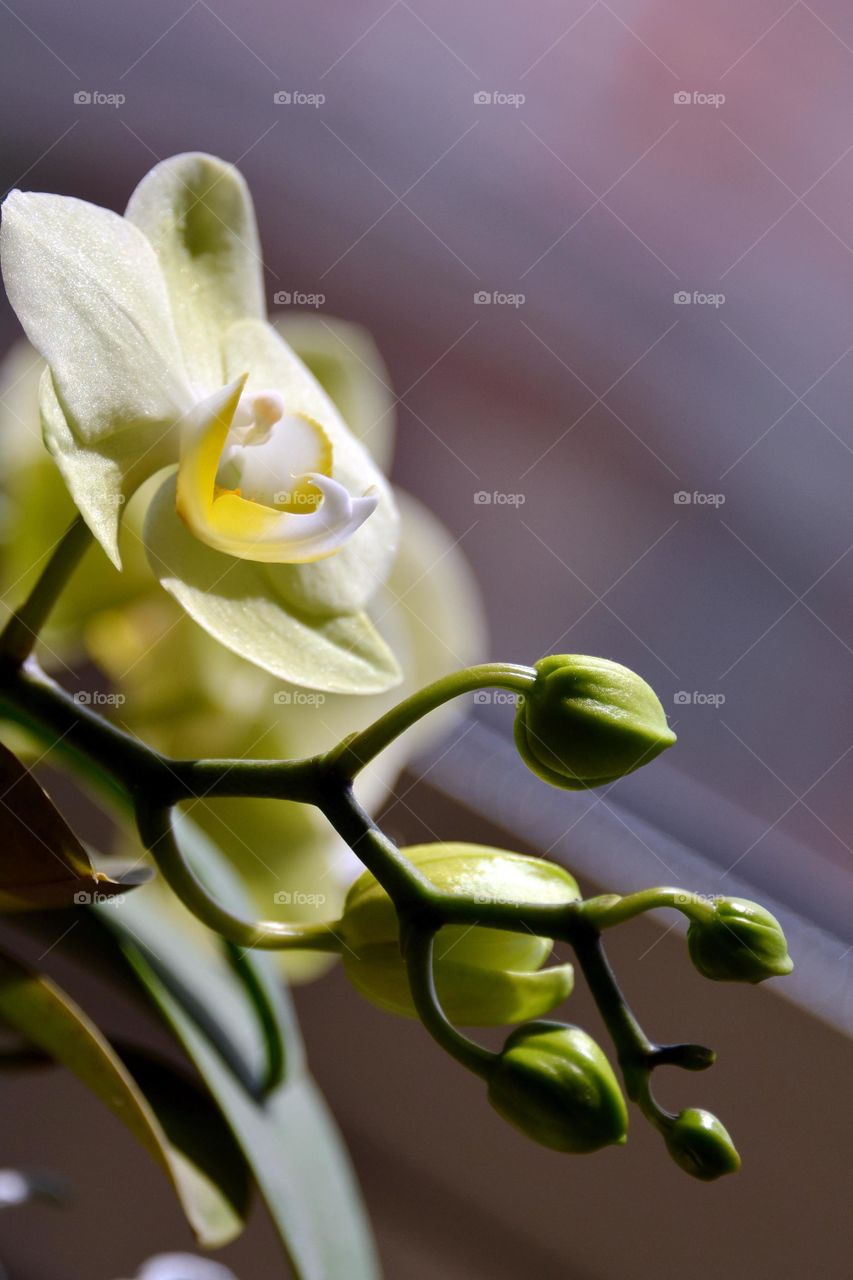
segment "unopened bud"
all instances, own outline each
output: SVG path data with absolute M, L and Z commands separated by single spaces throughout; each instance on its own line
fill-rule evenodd
M 607 659 L 576 655 L 551 655 L 535 664 L 537 679 L 521 698 L 515 721 L 515 743 L 524 761 L 535 774 L 553 785 L 568 789 L 592 788 L 608 784 L 649 762 L 677 740 L 670 729 L 660 702 L 650 685 L 629 669 Z
M 571 964 L 543 968 L 552 951 L 552 940 L 530 934 L 470 925 L 450 925 L 440 930 L 434 943 L 434 973 L 437 996 L 451 1021 L 470 1026 L 510 1024 L 546 1014 L 570 994 L 575 976 Z M 554 904 L 575 902 L 580 896 L 576 881 L 566 870 L 551 862 L 485 846 L 461 843 L 414 846 L 402 851 L 438 889 L 484 903 Z M 388 1012 L 417 1017 L 401 950 L 397 914 L 390 898 L 371 873 L 364 873 L 350 889 L 339 928 L 345 972 L 362 995 Z
M 625 1101 L 611 1066 L 598 1044 L 579 1027 L 544 1021 L 531 1023 L 512 1031 L 489 1079 L 489 1101 L 501 1116 L 531 1139 L 555 1150 L 574 1153 L 589 1153 L 607 1145 L 625 1143 L 628 1119 Z
M 666 1134 L 666 1144 L 670 1154 L 679 1167 L 692 1176 L 704 1181 L 711 1181 L 727 1174 L 737 1172 L 741 1163 L 739 1155 L 728 1132 L 719 1120 L 711 1113 L 700 1109 L 686 1109 L 681 1112 Z
M 769 912 L 756 903 L 738 899 L 721 899 L 716 902 L 714 912 L 709 918 L 691 921 L 687 935 L 689 952 L 694 965 L 705 977 L 715 980 L 757 983 L 769 978 L 789 974 L 793 968 L 784 933 L 778 920 Z

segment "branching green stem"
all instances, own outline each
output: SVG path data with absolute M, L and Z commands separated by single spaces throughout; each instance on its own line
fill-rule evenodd
M 709 899 L 667 887 L 560 904 L 483 902 L 437 889 L 403 854 L 356 801 L 351 785 L 360 770 L 417 720 L 455 697 L 492 686 L 523 695 L 537 677 L 533 668 L 512 664 L 483 664 L 447 676 L 401 702 L 364 731 L 351 736 L 326 756 L 283 761 L 170 759 L 104 719 L 42 672 L 32 655 L 40 631 L 58 595 L 92 539 L 78 519 L 55 550 L 32 593 L 0 632 L 0 713 L 26 726 L 133 810 L 144 842 L 172 890 L 201 921 L 228 941 L 233 962 L 250 988 L 268 1044 L 267 1087 L 275 1087 L 283 1069 L 279 1041 L 265 996 L 242 959 L 249 948 L 340 951 L 335 923 L 314 926 L 240 919 L 211 897 L 181 848 L 175 827 L 175 806 L 194 799 L 222 796 L 277 798 L 316 805 L 390 896 L 396 907 L 413 1000 L 424 1025 L 442 1047 L 467 1068 L 486 1078 L 499 1057 L 464 1036 L 451 1025 L 437 997 L 434 974 L 434 939 L 444 924 L 483 926 L 556 939 L 572 946 L 616 1049 L 628 1093 L 656 1128 L 664 1132 L 675 1118 L 658 1106 L 651 1092 L 651 1073 L 664 1062 L 697 1071 L 711 1064 L 711 1051 L 695 1045 L 656 1046 L 648 1039 L 624 999 L 601 946 L 601 932 L 660 906 L 675 908 L 692 920 L 706 920 L 715 910 Z

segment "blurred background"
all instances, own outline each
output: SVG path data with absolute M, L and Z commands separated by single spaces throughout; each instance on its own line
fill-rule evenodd
M 499 838 L 560 857 L 611 890 L 662 880 L 770 899 L 802 943 L 789 1006 L 770 991 L 710 991 L 686 972 L 678 935 L 639 925 L 623 949 L 639 999 L 679 1014 L 677 1034 L 707 1038 L 723 1052 L 719 1080 L 701 1079 L 703 1100 L 721 1106 L 750 1158 L 735 1187 L 686 1186 L 645 1133 L 628 1150 L 571 1167 L 493 1130 L 484 1104 L 419 1032 L 356 1006 L 335 975 L 299 996 L 315 1067 L 352 1138 L 392 1277 L 512 1275 L 535 1259 L 540 1276 L 713 1275 L 818 1266 L 824 1276 L 848 1275 L 842 1237 L 853 1120 L 832 1102 L 851 1072 L 853 848 L 853 612 L 853 426 L 853 11 L 841 1 L 539 0 L 532 5 L 434 0 L 305 3 L 149 0 L 146 6 L 13 0 L 0 6 L 3 186 L 68 193 L 121 210 L 140 176 L 156 161 L 180 150 L 207 149 L 240 165 L 257 202 L 271 312 L 306 308 L 366 325 L 381 348 L 398 403 L 395 479 L 437 511 L 471 561 L 487 601 L 492 657 L 527 663 L 550 651 L 601 653 L 635 668 L 657 688 L 680 739 L 676 752 L 598 798 L 545 797 L 512 760 L 506 707 L 485 702 L 426 765 L 427 783 L 401 785 L 387 822 L 402 837 L 429 832 Z M 125 1227 L 126 1201 L 95 1166 L 85 1177 L 78 1240 L 90 1249 L 101 1194 L 120 1233 L 97 1266 L 53 1253 L 70 1230 L 39 1222 L 40 1244 L 9 1230 L 23 1275 L 112 1280 L 112 1267 L 135 1265 L 138 1225 Z M 87 1114 L 82 1095 L 55 1082 L 35 1102 L 49 1115 Z M 233 1256 L 248 1259 L 242 1278 L 269 1275 L 263 1222 Z M 165 1247 L 187 1241 L 166 1207 L 143 1237 Z M 135 1202 L 166 1203 L 127 1149 Z M 19 332 L 6 306 L 3 346 Z M 41 1155 L 48 1162 L 57 1133 L 48 1125 Z M 13 1124 L 10 1159 L 25 1146 Z M 61 1144 L 75 1165 L 68 1125 Z

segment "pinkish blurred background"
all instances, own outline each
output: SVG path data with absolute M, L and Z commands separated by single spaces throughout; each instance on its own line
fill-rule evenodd
M 528 830 L 529 844 L 595 860 L 595 840 L 618 839 L 609 867 L 646 855 L 650 826 L 703 859 L 704 889 L 767 895 L 820 931 L 823 968 L 802 966 L 801 1000 L 822 984 L 828 1021 L 850 1029 L 853 886 L 853 162 L 853 8 L 839 1 L 636 0 L 454 4 L 447 0 L 236 4 L 231 0 L 1 4 L 2 185 L 61 191 L 121 209 L 143 171 L 176 150 L 207 149 L 239 164 L 257 200 L 270 295 L 322 294 L 322 312 L 364 323 L 379 341 L 400 403 L 396 478 L 439 512 L 473 562 L 487 600 L 494 658 L 528 662 L 551 650 L 602 653 L 636 668 L 658 689 L 680 737 L 676 753 L 619 786 L 601 808 L 568 799 L 553 837 Z M 749 1248 L 729 1261 L 720 1243 L 726 1223 L 755 1241 L 756 1258 L 791 1257 L 792 1239 L 772 1234 L 758 1182 L 737 1190 L 675 1189 L 666 1170 L 657 1204 L 674 1195 L 690 1229 L 667 1237 L 662 1209 L 647 1267 L 611 1241 L 600 1258 L 576 1244 L 587 1210 L 549 1243 L 541 1276 L 676 1273 L 688 1242 L 707 1229 L 715 1241 L 706 1274 L 748 1275 Z M 812 1035 L 823 1047 L 822 1098 L 851 1066 L 849 1044 L 768 995 L 751 993 L 728 1056 L 736 1059 L 756 1027 L 783 1043 Z M 832 1242 L 842 1229 L 809 1183 L 790 1195 L 790 1218 L 806 1213 L 824 1276 L 846 1276 L 848 1263 Z M 471 707 L 483 725 L 454 758 L 457 776 L 508 722 L 505 708 Z M 764 1098 L 758 1056 L 740 1065 L 749 1107 L 796 1106 L 796 1096 Z M 773 1178 L 775 1116 L 762 1114 L 750 1141 L 766 1140 L 763 1190 L 786 1199 Z M 572 1197 L 592 1185 L 603 1223 L 626 1210 L 606 1203 L 608 1178 L 571 1172 Z M 483 1197 L 491 1163 L 471 1161 L 464 1181 Z M 74 102 L 80 92 L 125 95 L 120 107 Z M 455 1077 L 429 1100 L 437 1113 L 454 1104 Z M 382 1131 L 381 1094 L 371 1096 L 377 1116 L 359 1130 Z M 432 1153 L 439 1221 L 443 1162 Z M 614 818 L 604 832 L 588 825 L 604 808 Z M 352 1003 L 331 980 L 329 1007 Z M 324 1019 L 304 993 L 309 1023 Z M 826 1183 L 843 1193 L 843 1166 Z M 801 1070 L 807 1095 L 814 1057 Z M 511 1225 L 523 1238 L 530 1213 Z M 840 1155 L 840 1129 L 825 1140 Z M 7 307 L 3 335 L 17 333 Z M 448 783 L 447 761 L 431 780 Z

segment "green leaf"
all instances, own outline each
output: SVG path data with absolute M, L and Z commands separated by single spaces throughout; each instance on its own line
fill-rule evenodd
M 208 1247 L 222 1247 L 241 1232 L 245 1195 L 240 1186 L 239 1159 L 226 1160 L 227 1182 L 221 1183 L 223 1161 L 230 1139 L 219 1119 L 194 1089 L 193 1113 L 201 1123 L 191 1126 L 174 1114 L 174 1103 L 181 1097 L 187 1104 L 186 1086 L 173 1080 L 164 1088 L 164 1067 L 147 1066 L 147 1079 L 153 1090 L 150 1102 L 102 1033 L 60 987 L 4 953 L 0 953 L 0 1016 L 34 1044 L 72 1072 L 116 1114 L 164 1170 L 171 1181 L 188 1220 L 200 1243 Z M 172 1098 L 160 1117 L 157 1111 L 165 1097 Z
M 114 878 L 95 868 L 81 843 L 34 777 L 9 749 L 0 743 L 0 912 L 20 912 L 68 906 L 122 894 L 151 876 L 144 868 L 123 880 Z
M 199 927 L 182 906 L 164 914 L 152 888 L 132 898 L 121 912 L 102 910 L 99 915 L 119 939 L 121 950 L 200 1073 L 227 1120 L 248 1161 L 299 1280 L 378 1280 L 380 1272 L 357 1186 L 337 1128 L 307 1071 L 298 1030 L 273 955 L 248 951 L 242 959 L 251 966 L 273 1014 L 284 1047 L 285 1067 L 282 1082 L 266 1093 L 250 1088 L 220 1049 L 223 1044 L 243 1047 L 245 1069 L 256 1079 L 264 1043 L 258 1018 L 247 1028 L 245 994 L 236 972 L 227 967 L 222 950 L 216 957 L 207 932 L 199 942 Z M 208 889 L 235 910 L 248 915 L 252 908 L 241 882 L 205 837 L 186 819 L 179 826 L 182 843 Z M 244 992 L 243 1004 L 234 995 L 240 988 Z
M 250 1164 L 299 1280 L 375 1280 L 379 1273 L 369 1232 L 363 1220 L 356 1185 L 335 1126 L 313 1081 L 304 1075 L 279 1086 L 260 1104 L 247 1093 L 138 949 L 128 944 L 125 954 L 195 1064 L 227 1118 Z
M 269 566 L 228 556 L 205 545 L 188 532 L 175 511 L 175 479 L 166 480 L 150 503 L 145 524 L 145 538 L 151 566 L 162 584 L 204 630 L 232 651 L 282 679 L 304 687 L 339 693 L 366 693 L 382 691 L 400 681 L 396 660 L 365 614 L 298 609 L 283 591 L 280 570 L 297 566 Z
M 260 246 L 251 197 L 245 181 L 234 167 L 215 157 L 200 153 L 185 153 L 170 158 L 155 166 L 136 187 L 124 216 L 145 234 L 156 254 L 165 282 L 178 334 L 192 381 L 212 391 L 226 380 L 223 369 L 222 338 L 226 327 L 242 317 L 263 318 L 265 310 Z

